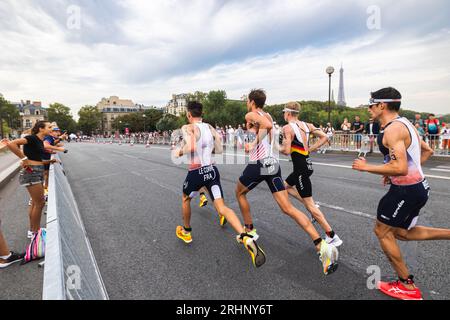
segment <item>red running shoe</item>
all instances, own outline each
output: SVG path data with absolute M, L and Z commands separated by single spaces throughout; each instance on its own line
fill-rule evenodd
M 402 300 L 423 300 L 421 292 L 419 288 L 410 289 L 406 288 L 400 280 L 389 282 L 378 282 L 378 289 L 383 293 L 391 297 Z

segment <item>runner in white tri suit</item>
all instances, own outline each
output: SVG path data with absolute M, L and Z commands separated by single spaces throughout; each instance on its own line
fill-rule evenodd
M 213 159 L 212 154 L 214 150 L 216 154 L 222 153 L 222 142 L 220 137 L 214 128 L 208 124 L 202 122 L 202 115 L 203 107 L 201 103 L 195 102 L 189 102 L 187 109 L 187 117 L 189 121 L 189 125 L 184 125 L 182 129 L 184 141 L 183 146 L 175 151 L 176 158 L 187 154 L 189 165 L 189 171 L 183 185 L 183 203 L 182 207 L 184 226 L 178 226 L 176 230 L 176 236 L 186 243 L 191 243 L 192 239 L 191 232 L 192 230 L 190 222 L 191 218 L 191 201 L 203 187 L 208 191 L 218 213 L 226 218 L 235 231 L 239 234 L 238 237 L 244 245 L 251 256 L 253 264 L 257 267 L 262 266 L 266 260 L 264 252 L 258 245 L 252 235 L 247 234 L 243 226 L 233 210 L 226 206 L 220 180 L 220 174 L 217 168 L 213 163 Z
M 369 165 L 363 157 L 354 161 L 352 169 L 384 176 L 384 184 L 391 184 L 389 191 L 381 200 L 378 207 L 377 218 L 375 233 L 378 238 L 382 248 L 400 279 L 389 283 L 379 282 L 379 289 L 384 293 L 394 298 L 406 300 L 422 300 L 422 293 L 416 286 L 403 258 L 397 241 L 450 240 L 450 230 L 425 227 L 417 225 L 420 210 L 424 207 L 427 202 L 430 191 L 429 185 L 422 170 L 422 164 L 428 160 L 434 151 L 425 142 L 421 140 L 417 131 L 408 120 L 399 116 L 399 111 L 401 104 L 401 95 L 395 88 L 385 88 L 373 93 L 368 111 L 375 120 L 379 120 L 383 128 L 378 137 L 378 142 L 380 150 L 384 156 L 384 165 Z
M 288 123 L 283 129 L 283 140 L 280 152 L 291 157 L 293 165 L 293 172 L 285 180 L 285 185 L 289 194 L 301 202 L 326 233 L 326 241 L 338 247 L 344 243 L 334 231 L 326 219 L 325 216 L 317 206 L 312 196 L 312 186 L 311 177 L 313 173 L 313 165 L 310 156 L 311 153 L 318 149 L 328 141 L 326 134 L 321 130 L 316 128 L 313 124 L 307 123 L 299 120 L 299 116 L 301 109 L 301 105 L 297 102 L 289 102 L 285 107 L 283 111 L 285 121 Z M 311 134 L 319 139 L 318 141 L 310 147 L 309 140 Z
M 250 206 L 247 198 L 247 194 L 262 182 L 266 182 L 275 200 L 280 207 L 282 211 L 296 221 L 298 225 L 306 231 L 313 241 L 323 266 L 323 273 L 328 274 L 334 272 L 337 268 L 338 251 L 334 245 L 329 244 L 321 238 L 319 234 L 305 214 L 294 207 L 290 201 L 284 183 L 281 173 L 278 156 L 274 154 L 274 150 L 275 136 L 273 132 L 274 125 L 272 117 L 267 113 L 263 111 L 266 100 L 266 93 L 262 90 L 254 90 L 249 93 L 247 104 L 248 112 L 246 118 L 248 131 L 254 131 L 256 135 L 256 141 L 246 144 L 245 149 L 250 155 L 250 161 L 239 180 L 236 190 L 236 194 L 239 205 L 244 218 L 245 226 L 247 232 L 257 238 L 258 236 L 254 227 L 250 210 Z

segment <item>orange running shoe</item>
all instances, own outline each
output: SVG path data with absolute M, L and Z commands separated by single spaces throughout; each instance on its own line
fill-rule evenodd
M 423 300 L 422 294 L 419 288 L 415 287 L 414 289 L 410 289 L 406 288 L 404 284 L 399 280 L 389 282 L 378 282 L 378 289 L 383 293 L 387 295 L 396 299 L 405 300 Z M 413 280 L 408 278 L 408 284 L 414 284 Z
M 183 226 L 178 226 L 176 229 L 176 236 L 180 239 L 184 241 L 184 242 L 188 244 L 192 242 L 192 237 L 190 232 L 186 233 Z

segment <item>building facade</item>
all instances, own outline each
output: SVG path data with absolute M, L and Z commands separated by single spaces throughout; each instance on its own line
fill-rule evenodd
M 30 100 L 24 101 L 19 102 L 12 102 L 11 104 L 15 106 L 19 110 L 21 123 L 21 127 L 22 131 L 25 131 L 32 128 L 38 121 L 42 121 L 47 120 L 47 110 L 43 107 L 41 101 L 35 101 L 31 102 Z
M 172 98 L 164 108 L 163 107 L 164 112 L 178 117 L 184 114 L 186 114 L 187 110 L 188 98 L 189 100 L 189 94 L 174 94 L 173 93 Z
M 121 99 L 116 96 L 112 96 L 109 98 L 104 98 L 98 103 L 97 103 L 96 107 L 102 114 L 102 120 L 101 127 L 98 132 L 108 136 L 113 134 L 117 129 L 117 124 L 115 121 L 118 117 L 123 116 L 129 114 L 140 112 L 151 109 L 155 109 L 155 107 L 146 106 L 142 104 L 135 104 L 132 100 L 126 99 Z

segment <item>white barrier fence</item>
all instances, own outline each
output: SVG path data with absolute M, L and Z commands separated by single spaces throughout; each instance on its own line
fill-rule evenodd
M 43 300 L 107 300 L 108 296 L 103 282 L 89 241 L 72 191 L 61 164 L 56 164 L 51 166 L 49 178 L 49 192 L 47 214 L 47 228 L 43 294 Z
M 328 151 L 335 151 L 354 152 L 362 154 L 367 154 L 371 152 L 379 153 L 377 141 L 377 135 L 337 133 L 329 137 L 329 141 L 319 150 L 319 153 L 325 153 Z M 145 144 L 149 146 L 154 144 L 161 145 L 172 145 L 174 142 L 171 137 L 159 137 L 142 138 L 138 137 L 112 138 L 92 138 L 89 140 L 85 140 L 82 142 L 87 142 L 101 144 L 128 144 L 132 145 L 137 144 Z M 439 135 L 429 135 L 422 138 L 432 147 L 435 152 L 435 155 L 444 156 L 450 156 L 449 148 L 444 148 L 445 145 L 443 137 Z M 248 136 L 247 135 L 225 140 L 224 147 L 231 148 L 243 149 L 243 144 L 249 140 Z M 316 139 L 312 138 L 309 145 L 315 144 Z

